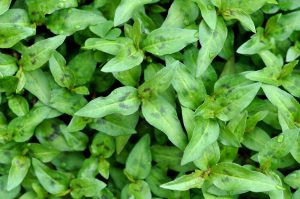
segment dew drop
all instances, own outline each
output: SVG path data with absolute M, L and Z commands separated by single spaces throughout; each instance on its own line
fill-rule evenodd
M 277 142 L 283 142 L 284 138 L 284 136 L 283 135 L 279 135 L 277 138 Z

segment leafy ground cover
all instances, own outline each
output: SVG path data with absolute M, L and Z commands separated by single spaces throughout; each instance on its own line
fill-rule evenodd
M 300 199 L 300 103 L 300 73 L 298 60 L 300 55 L 300 1 L 296 0 L 49 0 L 0 0 L 0 199 L 42 199 L 46 198 L 145 199 L 158 198 L 179 199 Z

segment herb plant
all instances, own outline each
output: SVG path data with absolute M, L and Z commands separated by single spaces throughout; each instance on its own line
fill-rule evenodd
M 159 198 L 178 199 L 300 199 L 300 103 L 300 73 L 298 60 L 300 55 L 300 0 L 46 0 L 0 0 L 0 199 L 42 199 L 46 198 L 143 199 Z

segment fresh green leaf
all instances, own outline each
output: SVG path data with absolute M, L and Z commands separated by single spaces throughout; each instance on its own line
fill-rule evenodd
M 191 139 L 185 149 L 181 163 L 183 165 L 187 163 L 195 160 L 201 157 L 204 151 L 213 143 L 217 140 L 220 132 L 219 126 L 217 122 L 212 120 L 200 118 L 199 118 L 194 122 L 196 122 L 194 130 Z
M 17 186 L 21 184 L 27 173 L 31 165 L 31 162 L 29 158 L 25 156 L 15 156 L 12 161 L 11 166 L 9 172 L 7 184 L 7 190 L 10 191 L 17 187 Z
M 184 148 L 186 144 L 186 136 L 182 128 L 175 109 L 168 101 L 161 97 L 157 97 L 143 101 L 142 106 L 142 111 L 143 115 L 148 123 L 149 123 L 167 135 L 169 140 L 176 146 L 181 149 L 185 149 Z
M 273 191 L 278 189 L 276 182 L 272 178 L 261 173 L 256 171 L 252 171 L 247 168 L 234 163 L 229 163 L 223 162 L 225 163 L 219 163 L 212 167 L 210 178 L 215 186 L 225 191 L 229 191 L 233 194 L 239 194 L 244 193 L 250 191 L 254 192 L 258 192 Z
M 126 162 L 126 166 L 124 172 L 127 176 L 131 179 L 139 180 L 144 179 L 149 175 L 151 168 L 151 162 L 152 160 L 150 148 L 150 139 L 149 135 L 146 135 L 140 139 L 131 151 Z
M 34 172 L 43 188 L 52 194 L 61 194 L 67 191 L 70 180 L 70 178 L 67 174 L 57 171 L 51 169 L 38 160 L 34 158 L 32 158 L 32 163 L 34 170 Z
M 40 41 L 39 41 L 34 44 L 27 49 L 26 50 L 22 56 L 19 63 L 23 66 L 24 70 L 29 71 L 35 70 L 44 65 L 49 60 L 55 49 L 59 47 L 64 41 L 66 37 L 64 36 L 56 36 Z
M 166 28 L 162 27 L 151 32 L 142 43 L 143 49 L 144 50 L 153 54 L 159 56 L 170 54 L 177 52 L 181 50 L 186 46 L 191 43 L 196 42 L 198 39 L 198 32 L 195 30 L 176 28 Z
M 137 95 L 137 91 L 135 88 L 127 86 L 128 87 L 121 87 L 112 91 L 112 93 L 106 97 L 100 97 L 95 99 L 91 101 L 85 106 L 83 108 L 76 112 L 76 115 L 79 116 L 97 118 L 103 117 L 110 114 L 117 113 L 124 115 L 129 115 L 137 111 L 139 107 L 140 103 L 140 101 Z
M 100 13 L 92 11 L 73 8 L 68 8 L 70 9 L 65 9 L 59 10 L 55 12 L 46 19 L 46 23 L 48 30 L 49 28 L 52 32 L 56 34 L 67 35 L 67 36 L 84 29 L 91 25 L 95 25 L 103 22 L 107 20 L 100 14 Z
M 71 192 L 71 196 L 74 198 L 82 198 L 83 196 L 88 197 L 95 197 L 100 195 L 102 189 L 105 188 L 106 184 L 103 182 L 97 179 L 89 178 L 76 178 L 78 179 L 74 179 L 70 182 L 70 186 L 72 190 Z
M 210 28 L 203 20 L 200 24 L 199 29 L 199 38 L 201 46 L 201 48 L 198 55 L 197 62 L 197 71 L 196 75 L 199 76 L 203 74 L 216 56 L 219 54 L 222 49 L 226 39 L 227 35 L 227 28 L 225 23 L 223 19 L 219 17 L 220 18 L 217 18 L 216 28 L 214 29 L 210 29 Z
M 36 32 L 35 27 L 36 26 L 31 24 L 27 14 L 26 10 L 20 9 L 9 9 L 9 10 L 3 13 L 3 4 L 4 6 L 3 1 L 8 1 L 6 0 L 2 0 L 0 3 L 0 11 L 4 14 L 0 15 L 0 32 L 1 36 L 0 41 L 0 48 L 10 48 L 16 44 L 20 41 L 26 38 L 35 34 Z
M 180 176 L 180 177 L 175 179 L 175 180 L 161 185 L 162 188 L 166 189 L 182 191 L 188 190 L 192 188 L 201 188 L 204 181 L 204 180 L 203 176 L 202 178 L 203 172 L 199 170 L 194 171 L 196 172 L 186 175 Z

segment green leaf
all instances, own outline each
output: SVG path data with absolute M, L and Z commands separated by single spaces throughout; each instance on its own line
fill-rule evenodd
M 296 97 L 300 97 L 300 93 L 299 86 L 298 88 L 300 81 L 299 83 L 299 79 L 300 75 L 296 73 L 292 73 L 286 76 L 286 77 L 282 79 L 282 86 L 291 94 Z
M 115 143 L 114 138 L 105 134 L 100 132 L 101 133 L 97 133 L 92 142 L 90 146 L 90 150 L 92 154 L 98 156 L 100 155 L 104 157 L 105 158 L 109 158 L 114 153 L 115 149 Z
M 264 36 L 264 32 L 263 28 L 259 27 L 258 26 L 256 34 L 252 35 L 250 39 L 244 43 L 237 49 L 237 53 L 242 54 L 250 55 L 259 53 L 260 52 L 264 50 L 266 50 L 270 48 L 267 44 L 265 39 Z
M 291 116 L 296 116 L 298 113 L 299 104 L 295 98 L 293 96 L 277 87 L 269 85 L 263 85 L 262 87 L 269 101 L 280 110 L 284 111 L 286 113 Z
M 168 139 L 176 146 L 181 149 L 185 149 L 184 148 L 186 144 L 186 136 L 182 128 L 175 109 L 169 102 L 162 97 L 158 96 L 159 97 L 151 98 L 153 99 L 144 100 L 142 104 L 142 111 L 143 115 L 148 123 L 152 125 L 156 128 L 160 130 L 167 135 Z
M 259 151 L 258 155 L 258 159 L 261 165 L 268 164 L 269 164 L 275 159 L 281 158 L 287 155 L 292 149 L 292 148 L 297 142 L 299 132 L 300 131 L 296 129 L 292 129 L 290 130 L 286 130 L 282 132 L 282 133 L 268 141 L 265 145 L 263 149 Z
M 225 20 L 229 20 L 236 19 L 241 22 L 241 23 L 245 28 L 250 30 L 255 33 L 256 32 L 255 25 L 251 18 L 249 14 L 244 11 L 240 9 L 228 9 L 230 10 L 225 10 L 222 12 L 222 16 L 223 16 Z
M 63 88 L 59 88 L 51 91 L 51 94 L 49 104 L 50 106 L 63 113 L 65 113 L 72 116 L 79 110 L 87 104 L 87 100 L 81 95 L 76 94 L 72 93 L 67 90 Z
M 49 82 L 47 81 L 47 77 L 45 73 L 42 70 L 38 69 L 38 70 L 27 72 L 24 73 L 26 78 L 26 80 L 25 89 L 27 90 L 34 95 L 42 102 L 46 104 L 48 104 L 50 97 L 51 93 Z
M 281 55 L 276 55 L 269 50 L 263 50 L 258 53 L 259 55 L 260 56 L 267 67 L 282 67 L 283 63 L 283 59 Z
M 106 21 L 104 22 L 103 22 L 99 24 L 93 26 L 89 26 L 89 28 L 93 33 L 102 38 L 106 38 L 105 37 L 109 31 L 113 28 L 113 21 Z
M 34 170 L 34 172 L 41 185 L 42 185 L 45 190 L 52 194 L 61 194 L 67 191 L 69 185 L 70 179 L 70 177 L 66 174 L 62 172 L 54 170 L 51 169 L 38 160 L 34 158 L 32 158 L 32 163 Z
M 251 84 L 243 86 L 238 86 L 229 90 L 233 90 L 229 94 L 225 93 L 217 97 L 216 103 L 219 104 L 220 108 L 216 111 L 216 115 L 219 119 L 223 121 L 227 121 L 231 119 L 238 113 L 245 109 L 252 101 L 259 90 L 260 88 L 260 84 L 258 83 L 253 83 L 255 84 Z M 224 102 L 225 104 L 227 100 L 227 103 L 224 107 Z
M 299 8 L 300 6 L 299 2 L 291 0 L 278 0 L 278 5 L 280 8 L 280 9 L 285 11 L 289 10 L 293 10 Z
M 170 181 L 170 179 L 166 174 L 166 170 L 165 168 L 161 168 L 158 166 L 153 166 L 149 175 L 146 179 L 146 181 L 148 184 L 150 188 L 152 193 L 159 197 L 164 198 L 166 198 L 171 195 L 171 192 L 172 191 L 161 188 L 160 185 L 169 181 Z
M 94 178 L 98 173 L 97 169 L 98 167 L 98 158 L 93 156 L 90 157 L 86 159 L 85 159 L 81 166 L 79 171 L 78 172 L 78 177 L 81 178 Z
M 28 157 L 24 156 L 15 156 L 12 161 L 11 166 L 9 172 L 7 184 L 7 190 L 10 191 L 12 190 L 21 184 L 27 173 L 30 167 L 31 163 L 30 159 Z
M 151 191 L 148 184 L 144 181 L 140 180 L 133 183 L 129 184 L 128 190 L 129 188 L 129 194 L 135 198 L 138 199 L 150 199 L 152 198 L 151 193 Z
M 280 78 L 283 79 L 290 75 L 293 71 L 295 67 L 296 67 L 299 62 L 298 60 L 294 60 L 296 61 L 292 61 L 286 64 L 282 67 L 282 72 L 281 70 Z
M 103 182 L 97 179 L 91 178 L 76 178 L 71 181 L 70 186 L 72 190 L 71 192 L 71 196 L 74 198 L 82 198 L 83 196 L 86 197 L 93 197 L 100 196 L 98 195 L 102 192 L 100 191 L 106 187 L 106 184 Z
M 117 26 L 122 24 L 128 21 L 132 17 L 137 8 L 144 6 L 143 5 L 157 2 L 157 0 L 136 0 L 132 1 L 128 0 L 121 0 L 121 1 L 117 8 L 115 12 L 114 19 L 114 26 Z
M 124 85 L 127 86 L 132 86 L 134 87 L 138 85 L 140 78 L 142 70 L 141 64 L 128 70 L 114 73 L 113 72 L 113 76 Z
M 260 151 L 264 148 L 266 143 L 270 140 L 270 137 L 265 131 L 258 127 L 256 127 L 253 131 L 246 133 L 245 132 L 244 138 L 242 144 L 248 148 L 254 151 Z
M 39 41 L 34 44 L 28 48 L 27 48 L 25 52 L 23 52 L 22 56 L 19 62 L 22 66 L 23 66 L 24 70 L 29 71 L 35 70 L 44 65 L 49 60 L 55 49 L 59 47 L 64 41 L 66 37 L 64 36 L 55 36 L 50 38 Z
M 135 134 L 136 132 L 135 127 L 138 121 L 139 117 L 138 112 L 133 114 L 124 116 L 125 115 L 115 114 L 109 115 L 104 118 L 100 118 L 92 122 L 89 126 L 93 129 L 106 133 L 107 135 L 114 136 L 119 136 Z
M 61 121 L 56 118 L 57 119 L 51 119 L 45 120 L 37 127 L 35 131 L 35 135 L 38 140 L 42 145 L 50 147 L 59 151 L 72 151 L 72 149 L 70 148 L 60 130 L 59 125 L 63 124 L 62 123 Z
M 97 118 L 103 117 L 110 114 L 117 113 L 124 115 L 129 115 L 137 111 L 139 107 L 140 103 L 140 101 L 137 95 L 137 91 L 135 88 L 127 86 L 128 87 L 121 87 L 114 90 L 113 90 L 111 94 L 106 97 L 100 97 L 95 99 L 91 101 L 85 106 L 83 108 L 76 112 L 76 115 L 79 116 Z
M 168 14 L 163 23 L 161 27 L 170 28 L 184 28 L 192 23 L 197 17 L 199 13 L 198 14 L 198 9 L 195 3 L 191 1 L 177 0 L 173 1 L 173 2 L 168 10 Z
M 161 69 L 152 76 L 149 78 L 147 78 L 145 73 L 145 82 L 141 85 L 138 88 L 138 93 L 141 99 L 147 99 L 151 97 L 155 96 L 163 92 L 168 89 L 172 82 L 175 71 L 175 66 L 177 66 L 177 62 L 175 62 Z M 150 64 L 148 67 L 149 70 L 154 69 L 157 65 Z
M 28 140 L 33 136 L 35 128 L 45 119 L 46 119 L 51 109 L 47 107 L 36 107 L 31 110 L 26 115 L 19 117 L 15 118 L 9 123 L 8 128 L 7 130 L 12 134 L 14 141 L 19 142 L 24 142 Z
M 198 32 L 195 30 L 188 29 L 174 28 L 164 28 L 162 27 L 151 32 L 142 43 L 143 50 L 144 50 L 153 54 L 159 56 L 170 54 L 177 52 L 181 50 L 186 46 L 191 43 L 196 42 L 198 39 Z
M 106 72 L 118 72 L 125 71 L 131 69 L 136 66 L 142 63 L 144 55 L 142 51 L 137 49 L 132 45 L 130 45 L 126 47 L 128 48 L 124 48 L 120 50 L 119 54 L 104 65 L 101 69 L 101 71 Z
M 276 85 L 280 85 L 279 76 L 280 78 L 281 68 L 277 67 L 264 67 L 264 68 L 260 70 L 254 71 L 245 72 L 244 74 L 247 79 L 254 81 L 258 81 L 262 83 L 278 86 Z
M 0 54 L 0 77 L 6 76 L 10 76 L 14 75 L 18 68 L 16 64 L 16 59 L 14 57 L 1 53 Z
M 64 9 L 64 8 L 77 7 L 78 5 L 77 1 L 75 0 L 67 0 L 63 1 L 55 0 L 48 0 L 47 2 L 43 2 L 36 0 L 26 0 L 26 4 L 28 8 L 29 13 L 31 18 L 39 22 L 41 21 L 42 23 L 44 20 L 44 16 L 47 14 L 51 14 L 57 10 Z
M 8 199 L 12 199 L 16 198 L 19 194 L 21 189 L 21 186 L 19 186 L 15 188 L 10 191 L 7 191 L 7 182 L 8 178 L 7 175 L 1 175 L 0 178 L 0 196 L 5 198 Z
M 60 129 L 67 143 L 70 147 L 72 149 L 75 151 L 84 151 L 87 146 L 89 140 L 87 135 L 82 132 L 78 131 L 73 132 L 69 132 L 67 131 L 67 127 L 61 124 Z
M 201 157 L 193 162 L 198 168 L 205 171 L 212 167 L 214 165 L 219 161 L 220 157 L 220 150 L 219 146 L 217 142 L 216 142 L 212 144 L 205 149 L 202 154 Z
M 96 64 L 97 64 L 94 58 L 94 54 L 90 51 L 85 52 L 79 53 L 69 62 L 67 67 L 71 70 L 74 75 L 74 86 L 84 85 L 85 84 L 91 81 L 92 78 L 95 70 L 96 68 Z
M 244 193 L 249 191 L 256 192 L 260 192 L 273 191 L 278 189 L 277 183 L 270 177 L 256 171 L 252 171 L 247 168 L 234 163 L 230 163 L 222 162 L 224 163 L 219 163 L 212 167 L 211 173 L 209 178 L 210 178 L 215 186 L 225 191 L 227 191 L 233 194 L 239 194 Z
M 195 120 L 197 121 L 196 122 L 192 137 L 185 149 L 181 163 L 183 165 L 187 163 L 195 160 L 201 157 L 204 151 L 213 143 L 217 140 L 220 132 L 219 126 L 217 122 L 213 120 L 203 119 L 204 118 L 199 118 Z
M 0 15 L 1 15 L 7 11 L 8 10 L 11 3 L 11 0 L 1 0 L 0 3 Z
M 288 49 L 286 57 L 286 61 L 289 62 L 297 59 L 300 55 L 300 43 L 296 41 L 295 46 L 292 46 Z
M 55 12 L 48 17 L 47 16 L 46 24 L 48 29 L 49 29 L 55 34 L 67 35 L 67 36 L 72 34 L 80 30 L 84 30 L 86 28 L 91 25 L 95 25 L 101 23 L 102 23 L 107 20 L 98 12 L 86 10 L 82 10 L 74 8 L 68 8 L 70 9 L 65 9 L 59 10 Z
M 190 109 L 183 107 L 181 107 L 182 111 L 182 118 L 185 129 L 187 131 L 188 139 L 191 139 L 193 131 L 195 126 L 194 111 L 193 111 Z
M 198 170 L 196 170 L 196 171 L 190 174 L 181 176 L 172 181 L 161 185 L 162 188 L 167 189 L 181 191 L 185 191 L 194 188 L 201 188 L 203 183 L 205 179 L 202 177 L 203 173 L 202 171 Z
M 35 25 L 32 25 L 30 22 L 26 11 L 22 9 L 10 9 L 4 13 L 0 16 L 0 35 L 1 33 L 0 41 L 0 48 L 10 48 L 16 44 L 23 39 L 24 39 L 35 34 Z M 6 0 L 2 0 L 0 3 L 0 9 L 1 9 L 3 5 L 3 1 L 8 1 Z
M 72 71 L 71 71 L 69 67 L 66 67 L 66 62 L 64 58 L 60 53 L 56 52 L 55 51 L 49 60 L 49 67 L 53 77 L 55 81 L 59 86 L 69 88 L 73 86 L 74 84 L 74 75 Z
M 269 1 L 267 0 L 254 0 L 250 2 L 246 0 L 237 1 L 233 0 L 222 0 L 221 9 L 231 9 L 229 8 L 237 9 L 241 9 L 247 13 L 250 14 L 261 8 L 263 6 Z
M 6 76 L 8 77 L 4 77 L 0 78 L 0 92 L 2 92 L 11 93 L 16 91 L 18 82 L 18 78 L 17 78 L 13 76 Z
M 136 143 L 134 147 L 129 154 L 129 155 L 126 161 L 126 166 L 124 172 L 130 179 L 139 180 L 145 179 L 149 174 L 151 170 L 151 162 L 152 160 L 150 148 L 150 137 L 149 135 L 145 135 Z
M 100 158 L 98 168 L 98 172 L 99 170 L 100 175 L 106 179 L 110 178 L 109 177 L 109 172 L 110 164 L 106 159 L 102 158 Z
M 97 50 L 113 55 L 117 55 L 120 51 L 120 50 L 124 48 L 124 45 L 126 45 L 131 42 L 127 39 L 129 38 L 120 37 L 115 40 L 110 40 L 98 38 L 88 38 L 85 42 L 83 49 L 92 49 Z
M 296 198 L 300 197 L 300 189 L 297 189 L 297 191 L 295 191 L 291 199 L 298 199 Z
M 202 16 L 204 20 L 209 27 L 210 29 L 214 30 L 216 26 L 217 20 L 217 15 L 216 11 L 212 2 L 208 0 L 192 0 L 195 1 L 197 3 L 201 11 Z
M 55 157 L 59 155 L 60 153 L 59 151 L 55 149 L 50 146 L 45 145 L 36 143 L 30 143 L 28 144 L 29 154 L 30 156 L 40 160 L 40 161 L 44 162 L 48 162 L 52 161 Z
M 18 116 L 23 116 L 29 112 L 29 105 L 26 99 L 23 97 L 19 95 L 12 96 L 14 97 L 9 98 L 8 103 L 9 108 L 13 111 L 12 112 Z
M 219 17 L 220 18 L 217 18 L 216 28 L 214 29 L 210 29 L 208 25 L 203 21 L 201 21 L 199 28 L 199 38 L 201 46 L 201 48 L 198 55 L 197 62 L 197 69 L 196 76 L 198 76 L 203 75 L 203 74 L 216 56 L 220 53 L 227 37 L 227 33 L 228 31 L 225 23 L 223 19 Z
M 290 173 L 284 178 L 284 182 L 295 189 L 299 188 L 300 186 L 300 171 L 298 170 L 296 170 Z
M 176 69 L 172 83 L 172 84 L 178 95 L 178 98 L 182 106 L 195 110 L 200 104 L 204 100 L 206 93 L 204 85 L 201 79 L 196 79 L 188 70 L 186 66 L 180 63 Z

